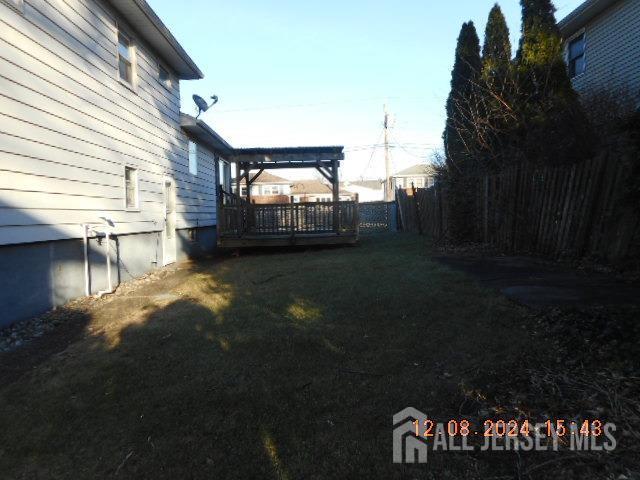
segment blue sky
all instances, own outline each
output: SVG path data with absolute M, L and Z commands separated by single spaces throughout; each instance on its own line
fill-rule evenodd
M 367 0 L 268 0 L 238 0 L 231 2 L 215 0 L 147 0 L 206 75 L 204 80 L 182 82 L 183 111 L 194 114 L 191 94 L 219 95 L 219 104 L 201 117 L 234 146 L 344 145 L 346 153 L 341 175 L 346 178 L 381 178 L 384 174 L 382 149 L 373 150 L 371 146 L 380 142 L 384 102 L 393 116 L 392 140 L 403 146 L 392 149 L 393 168 L 398 170 L 429 159 L 433 149 L 440 146 L 444 120 L 444 107 L 448 91 L 456 41 L 462 23 L 473 19 L 482 37 L 487 16 L 495 0 L 403 0 L 389 1 Z M 518 39 L 520 27 L 519 0 L 502 0 L 501 5 L 508 21 L 514 45 Z M 559 19 L 580 4 L 582 0 L 556 0 Z

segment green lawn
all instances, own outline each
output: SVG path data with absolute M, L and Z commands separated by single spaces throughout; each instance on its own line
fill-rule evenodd
M 0 478 L 62 478 L 237 479 L 403 478 L 485 478 L 500 474 L 461 454 L 442 454 L 427 466 L 401 466 L 392 464 L 392 415 L 410 405 L 443 419 L 460 417 L 467 379 L 511 363 L 528 344 L 522 311 L 494 294 L 483 290 L 468 278 L 429 261 L 428 248 L 420 237 L 397 235 L 365 238 L 355 247 L 242 254 L 239 258 L 218 258 L 192 266 L 134 292 L 95 304 L 86 320 L 85 333 L 60 353 L 44 358 L 18 378 L 0 388 Z

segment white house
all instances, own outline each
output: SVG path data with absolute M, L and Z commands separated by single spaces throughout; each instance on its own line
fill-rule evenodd
M 384 194 L 383 181 L 379 180 L 360 180 L 356 181 L 346 181 L 341 184 L 341 190 L 342 190 L 351 194 L 354 199 L 357 194 L 359 202 L 376 202 L 384 200 Z
M 289 196 L 291 192 L 292 181 L 267 172 L 262 172 L 258 178 L 251 184 L 251 198 L 260 197 Z M 241 184 L 241 195 L 246 197 L 246 182 L 242 181 Z
M 418 164 L 398 172 L 392 176 L 392 184 L 394 189 L 408 189 L 412 188 L 412 184 L 416 188 L 428 188 L 433 186 L 435 181 L 435 172 L 432 166 L 427 164 Z
M 640 29 L 640 0 L 588 0 L 558 23 L 565 42 L 566 59 L 574 88 L 581 94 L 597 93 L 601 91 L 607 91 L 616 95 L 622 94 L 630 96 L 632 101 L 640 106 Z
M 106 292 L 121 282 L 180 259 L 212 250 L 215 245 L 217 184 L 229 182 L 230 170 L 222 159 L 231 148 L 204 124 L 180 113 L 180 80 L 200 79 L 204 75 L 144 0 L 0 0 L 0 231 L 0 326 L 31 316 L 88 293 Z

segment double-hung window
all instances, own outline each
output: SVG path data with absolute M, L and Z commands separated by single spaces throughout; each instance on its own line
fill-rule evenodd
M 570 78 L 574 78 L 584 73 L 586 69 L 585 54 L 585 34 L 583 33 L 569 42 L 568 49 L 568 65 Z
M 125 195 L 126 209 L 131 210 L 135 210 L 139 208 L 138 183 L 138 170 L 132 167 L 126 166 L 125 169 Z
M 189 171 L 192 175 L 197 176 L 198 172 L 198 149 L 196 143 L 189 141 Z
M 120 79 L 133 86 L 133 55 L 131 41 L 128 36 L 121 32 L 118 32 L 118 66 Z

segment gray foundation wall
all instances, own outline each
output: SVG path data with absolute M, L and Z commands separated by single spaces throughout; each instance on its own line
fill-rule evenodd
M 33 317 L 85 295 L 84 251 L 83 241 L 79 239 L 4 246 L 0 246 L 0 328 Z M 109 241 L 111 261 L 112 281 L 114 286 L 133 279 L 162 266 L 162 240 L 160 232 L 116 236 Z M 197 228 L 193 242 L 189 230 L 177 230 L 177 260 L 181 261 L 212 253 L 216 245 L 216 227 Z M 90 285 L 92 295 L 107 288 L 107 273 L 105 251 L 105 239 L 90 239 L 89 247 Z

